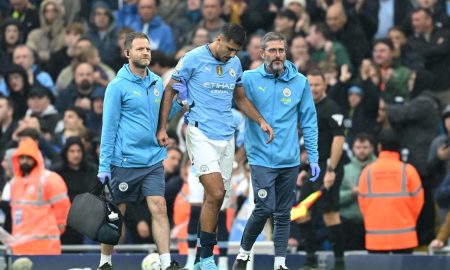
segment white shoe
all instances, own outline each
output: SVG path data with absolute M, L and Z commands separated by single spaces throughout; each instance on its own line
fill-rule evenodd
M 226 257 L 219 257 L 218 262 L 218 269 L 221 270 L 228 270 L 228 258 Z

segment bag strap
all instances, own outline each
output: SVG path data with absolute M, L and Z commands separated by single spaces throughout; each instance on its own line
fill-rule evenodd
M 112 192 L 112 189 L 110 185 L 110 184 L 108 177 L 103 185 L 99 180 L 97 183 L 92 189 L 89 193 L 101 197 L 103 197 L 114 202 L 115 200 L 115 198 Z M 107 194 L 105 191 L 105 187 L 109 188 L 108 189 L 108 193 L 110 198 L 108 198 Z

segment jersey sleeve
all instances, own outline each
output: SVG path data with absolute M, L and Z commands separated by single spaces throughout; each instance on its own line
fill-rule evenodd
M 344 132 L 343 121 L 344 117 L 342 112 L 339 106 L 338 105 L 334 103 L 331 109 L 328 124 L 329 128 L 333 135 L 333 137 L 338 136 L 344 136 Z
M 182 79 L 186 80 L 185 81 L 189 80 L 192 76 L 195 68 L 195 63 L 196 63 L 194 58 L 193 55 L 188 53 L 180 59 L 175 68 L 175 71 L 172 76 L 172 79 L 179 81 Z

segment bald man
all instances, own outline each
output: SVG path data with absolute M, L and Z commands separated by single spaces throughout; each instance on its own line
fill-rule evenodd
M 326 23 L 330 29 L 332 33 L 332 39 L 339 41 L 346 47 L 350 55 L 353 66 L 358 67 L 363 59 L 369 52 L 369 43 L 363 30 L 360 25 L 358 21 L 349 20 L 342 5 L 343 4 L 334 4 L 329 6 L 326 13 Z

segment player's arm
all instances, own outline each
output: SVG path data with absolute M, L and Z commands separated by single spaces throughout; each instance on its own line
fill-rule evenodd
M 172 102 L 174 97 L 176 93 L 172 88 L 173 84 L 178 82 L 177 80 L 171 79 L 165 88 L 163 92 L 163 95 L 160 107 L 157 134 L 156 134 L 158 142 L 160 146 L 167 146 L 168 142 L 168 136 L 166 130 L 166 125 L 172 106 Z
M 248 117 L 260 125 L 261 129 L 265 132 L 268 133 L 269 137 L 266 143 L 270 143 L 273 139 L 274 136 L 272 128 L 270 127 L 262 116 L 256 109 L 254 106 L 246 96 L 244 90 L 243 86 L 239 86 L 234 89 L 234 100 L 241 112 L 242 112 Z

